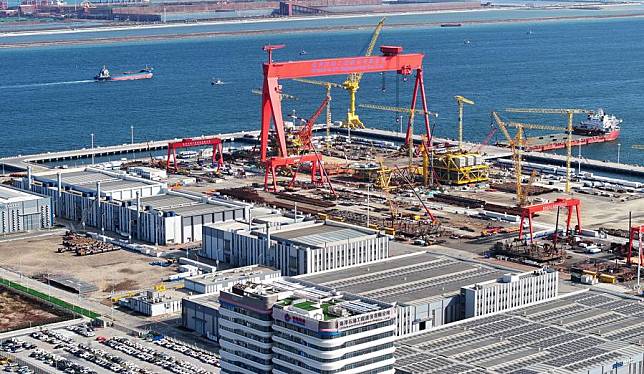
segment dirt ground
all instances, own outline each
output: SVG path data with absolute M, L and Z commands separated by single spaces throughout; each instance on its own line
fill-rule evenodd
M 582 228 L 597 229 L 601 227 L 617 229 L 627 229 L 629 212 L 632 212 L 632 219 L 634 224 L 636 224 L 644 222 L 644 198 L 630 200 L 623 202 L 613 198 L 581 194 L 574 194 L 570 196 L 581 200 Z M 510 193 L 498 192 L 460 193 L 461 195 L 485 200 L 491 202 L 510 205 L 515 204 L 514 195 Z M 546 211 L 539 213 L 539 217 L 535 218 L 535 222 L 554 224 L 556 221 L 557 209 L 550 211 Z M 567 197 L 567 195 L 562 193 L 549 193 L 538 196 L 553 201 L 559 197 Z M 565 209 L 560 210 L 560 223 L 562 226 L 565 222 Z M 572 225 L 576 224 L 576 220 L 573 215 Z
M 17 293 L 11 291 L 3 287 L 0 287 L 0 332 L 19 329 L 27 327 L 51 323 L 69 318 L 55 309 L 47 307 Z
M 11 269 L 32 277 L 48 273 L 53 274 L 68 275 L 97 286 L 98 290 L 88 297 L 95 299 L 103 299 L 110 296 L 111 292 L 134 291 L 152 287 L 171 274 L 176 273 L 172 267 L 165 268 L 148 264 L 157 259 L 123 250 L 84 256 L 77 256 L 71 253 L 57 253 L 57 249 L 62 245 L 62 235 L 33 238 L 0 243 L 0 266 Z

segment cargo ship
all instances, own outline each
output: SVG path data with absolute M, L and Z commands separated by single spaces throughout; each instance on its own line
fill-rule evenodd
M 614 141 L 619 137 L 622 120 L 613 115 L 606 114 L 601 108 L 596 111 L 589 113 L 586 119 L 573 126 L 572 145 L 577 146 Z M 540 136 L 528 137 L 525 142 L 524 150 L 529 151 L 547 151 L 566 148 L 568 139 L 567 133 L 552 134 Z M 498 145 L 503 146 L 508 146 L 508 142 L 499 142 Z
M 99 82 L 108 81 L 123 81 L 134 80 L 151 79 L 153 76 L 153 68 L 147 66 L 139 71 L 127 71 L 115 76 L 112 76 L 106 66 L 104 65 L 99 72 L 93 79 Z

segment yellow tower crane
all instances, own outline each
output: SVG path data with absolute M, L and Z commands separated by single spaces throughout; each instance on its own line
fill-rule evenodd
M 330 150 L 330 143 L 331 139 L 330 130 L 332 122 L 331 103 L 331 88 L 343 88 L 343 85 L 337 83 L 322 81 L 307 79 L 293 79 L 296 81 L 309 84 L 325 87 L 326 89 L 327 104 L 326 107 L 326 148 Z
M 464 104 L 475 105 L 474 101 L 471 100 L 459 95 L 455 96 L 454 97 L 457 103 L 458 109 L 458 146 L 459 150 L 462 149 L 463 129 L 463 110 Z
M 349 108 L 346 121 L 343 125 L 344 127 L 353 128 L 364 128 L 364 125 L 361 121 L 356 113 L 356 93 L 359 88 L 360 79 L 361 80 L 364 73 L 351 73 L 343 83 L 342 85 L 349 93 L 349 100 L 350 98 Z M 365 54 L 366 57 L 371 56 L 381 31 L 384 25 L 385 18 L 382 18 L 376 26 Z
M 523 192 L 522 179 L 521 149 L 524 145 L 523 134 L 523 127 L 518 127 L 516 135 L 514 138 L 509 134 L 505 123 L 496 112 L 492 112 L 491 115 L 499 128 L 506 138 L 510 146 L 514 163 L 516 183 L 516 190 L 517 202 L 519 206 L 525 205 L 525 200 L 526 198 Z
M 384 105 L 370 104 L 360 104 L 359 107 L 369 109 L 373 109 L 378 110 L 396 112 L 409 114 L 410 118 L 411 133 L 413 134 L 413 126 L 415 114 L 425 115 L 425 111 L 421 109 L 414 109 L 413 111 L 409 108 L 389 106 Z M 408 144 L 409 159 L 410 167 L 413 159 L 414 152 L 414 148 L 413 144 Z M 438 118 L 438 113 L 429 111 L 427 114 Z
M 528 113 L 551 114 L 562 114 L 567 116 L 567 126 L 565 129 L 567 132 L 567 142 L 566 147 L 567 151 L 566 158 L 566 183 L 565 192 L 570 194 L 571 190 L 570 183 L 571 178 L 572 146 L 573 120 L 574 114 L 584 113 L 585 114 L 593 113 L 591 110 L 567 108 L 560 109 L 540 108 L 507 108 L 506 111 L 513 113 Z M 529 128 L 549 130 L 560 130 L 563 128 L 548 126 L 533 125 Z

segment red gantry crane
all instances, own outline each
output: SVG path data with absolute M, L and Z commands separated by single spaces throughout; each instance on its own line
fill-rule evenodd
M 223 156 L 223 141 L 219 138 L 210 138 L 192 139 L 188 138 L 175 142 L 171 142 L 168 144 L 168 148 L 166 164 L 166 170 L 171 171 L 171 170 L 178 171 L 178 167 L 176 150 L 182 148 L 212 145 L 212 162 L 213 164 L 217 163 L 217 170 L 219 170 L 224 163 Z
M 519 229 L 519 239 L 522 240 L 523 238 L 524 223 L 526 218 L 528 219 L 530 239 L 531 244 L 533 241 L 533 229 L 532 222 L 533 214 L 546 210 L 550 210 L 562 207 L 567 209 L 566 232 L 569 232 L 573 208 L 575 209 L 577 221 L 577 232 L 581 234 L 581 211 L 580 213 L 581 203 L 579 199 L 569 198 L 559 198 L 552 202 L 536 204 L 528 206 L 522 208 L 521 213 L 521 219 Z
M 261 161 L 266 165 L 265 188 L 268 189 L 268 178 L 270 173 L 274 177 L 276 168 L 289 165 L 297 165 L 304 162 L 311 162 L 316 165 L 311 170 L 318 170 L 323 181 L 328 179 L 325 174 L 321 159 L 317 153 L 292 156 L 288 154 L 280 96 L 281 90 L 278 79 L 290 79 L 362 73 L 394 71 L 399 74 L 408 76 L 415 72 L 416 76 L 412 101 L 410 110 L 416 110 L 418 91 L 420 91 L 425 121 L 428 144 L 431 148 L 431 136 L 428 111 L 423 80 L 423 69 L 422 64 L 424 55 L 419 53 L 407 54 L 402 54 L 402 47 L 394 46 L 380 46 L 381 56 L 332 58 L 298 61 L 274 62 L 272 58 L 273 51 L 284 47 L 284 45 L 268 45 L 263 48 L 268 54 L 268 61 L 263 64 L 264 79 L 262 93 L 262 112 L 260 141 L 261 153 Z M 274 125 L 278 147 L 278 156 L 268 157 L 269 141 L 269 133 L 271 129 L 271 120 Z M 411 130 L 411 123 L 408 123 L 406 142 L 408 146 L 413 146 Z M 321 180 L 312 175 L 312 182 L 318 182 Z
M 639 240 L 639 246 L 640 250 L 639 255 L 639 263 L 640 265 L 644 264 L 644 248 L 642 247 L 643 243 L 642 243 L 641 239 L 644 234 L 644 225 L 637 226 L 632 226 L 629 231 L 629 242 L 627 262 L 628 266 L 632 264 L 632 257 L 633 245 L 635 240 Z

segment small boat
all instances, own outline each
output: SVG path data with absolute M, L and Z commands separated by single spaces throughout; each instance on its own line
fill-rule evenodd
M 299 52 L 299 55 L 306 55 L 308 52 L 303 49 Z
M 443 23 L 439 26 L 444 27 L 460 27 L 463 25 L 460 23 Z
M 113 77 L 105 65 L 104 65 L 99 72 L 93 79 L 99 82 L 108 81 L 121 81 L 134 80 L 151 79 L 153 76 L 153 68 L 148 66 L 138 71 L 127 71 Z
M 222 85 L 225 83 L 219 79 L 212 79 L 211 81 L 211 85 Z
M 533 34 L 533 31 L 532 30 L 528 30 L 526 34 L 531 35 Z
M 470 45 L 470 40 L 464 40 L 464 44 L 468 45 L 469 43 Z

